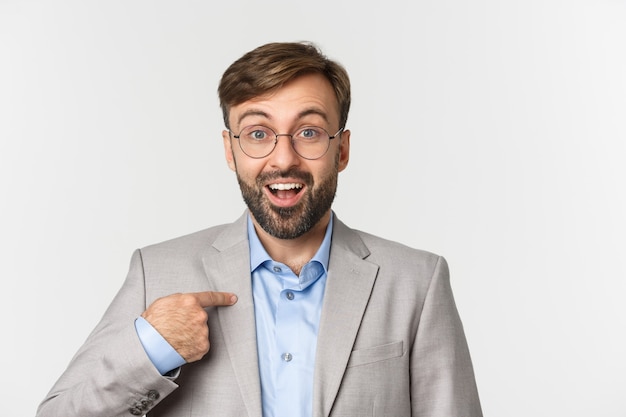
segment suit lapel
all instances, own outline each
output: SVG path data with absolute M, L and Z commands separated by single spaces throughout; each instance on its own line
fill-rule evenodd
M 335 218 L 335 222 L 324 301 L 320 322 L 317 345 L 314 386 L 313 413 L 315 417 L 325 417 L 329 415 L 338 392 L 356 337 L 365 310 L 378 272 L 378 266 L 363 259 L 369 255 L 368 249 L 357 234 Z
M 213 244 L 215 251 L 207 252 L 203 258 L 204 267 L 210 282 L 215 290 L 232 292 L 238 295 L 238 302 L 232 307 L 217 309 L 224 341 L 249 417 L 262 416 L 261 391 L 258 364 L 254 310 L 251 287 L 249 246 L 247 236 L 245 213 L 238 221 L 228 226 Z

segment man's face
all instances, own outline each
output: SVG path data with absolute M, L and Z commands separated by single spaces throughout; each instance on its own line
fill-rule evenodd
M 331 141 L 329 151 L 317 160 L 308 160 L 301 157 L 294 151 L 289 136 L 280 136 L 273 152 L 264 158 L 254 159 L 244 154 L 235 138 L 231 138 L 228 132 L 224 130 L 223 137 L 228 166 L 236 172 L 243 197 L 256 223 L 268 234 L 281 239 L 293 239 L 305 234 L 324 219 L 325 225 L 330 215 L 330 208 L 336 191 L 338 174 L 348 164 L 350 131 L 346 131 Z M 318 126 L 333 134 L 339 130 L 338 104 L 330 83 L 321 74 L 309 74 L 298 77 L 271 94 L 260 96 L 231 108 L 229 118 L 232 133 L 238 134 L 242 128 L 252 125 L 263 125 L 269 127 L 279 134 L 291 134 L 303 126 Z

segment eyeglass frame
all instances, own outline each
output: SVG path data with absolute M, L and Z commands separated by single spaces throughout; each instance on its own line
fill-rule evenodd
M 239 146 L 242 152 L 247 156 L 253 159 L 261 159 L 270 155 L 275 149 L 278 142 L 278 136 L 286 136 L 290 137 L 290 143 L 295 153 L 302 158 L 308 160 L 316 160 L 321 158 L 327 153 L 330 148 L 331 140 L 341 136 L 346 127 L 341 127 L 334 135 L 330 135 L 326 129 L 318 126 L 304 126 L 296 130 L 296 133 L 307 128 L 320 129 L 328 135 L 327 149 L 319 156 L 314 158 L 309 158 L 304 156 L 299 153 L 294 145 L 294 134 L 277 133 L 271 128 L 267 126 L 258 124 L 260 125 L 248 125 L 241 128 L 239 135 L 235 135 L 233 131 L 228 128 L 227 129 L 231 138 L 238 139 Z M 265 128 L 274 133 L 274 143 L 272 149 L 266 154 L 262 156 L 251 156 L 245 151 L 241 143 L 240 136 L 243 131 L 251 127 L 256 127 L 256 126 Z

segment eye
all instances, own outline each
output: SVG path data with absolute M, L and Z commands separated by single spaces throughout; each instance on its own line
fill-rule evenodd
M 274 135 L 270 129 L 263 126 L 250 126 L 243 129 L 240 136 L 245 139 L 251 141 L 265 141 L 273 137 Z
M 267 137 L 267 133 L 265 131 L 261 130 L 255 130 L 250 133 L 250 135 L 251 137 L 256 140 L 261 140 Z
M 297 134 L 295 135 L 299 138 L 309 140 L 316 140 L 323 136 L 323 131 L 321 128 L 313 127 L 306 127 L 300 130 L 299 130 Z

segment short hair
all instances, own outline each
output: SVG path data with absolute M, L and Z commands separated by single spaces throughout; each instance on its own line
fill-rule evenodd
M 326 57 L 317 46 L 309 42 L 286 42 L 282 43 L 269 43 L 256 48 L 245 54 L 229 66 L 222 76 L 218 89 L 218 94 L 225 124 L 229 128 L 229 114 L 232 107 L 251 99 L 271 92 L 280 88 L 288 82 L 301 75 L 313 73 L 318 73 L 324 76 L 330 83 L 335 93 L 338 103 L 340 128 L 344 128 L 347 121 L 351 101 L 350 84 L 348 73 L 342 65 Z

